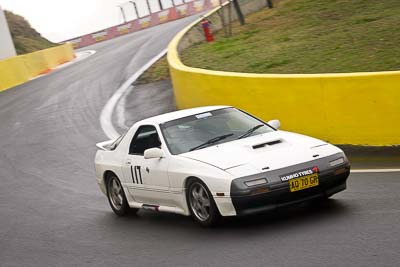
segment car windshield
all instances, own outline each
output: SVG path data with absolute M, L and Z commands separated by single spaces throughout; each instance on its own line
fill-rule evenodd
M 224 108 L 178 119 L 161 124 L 161 129 L 170 152 L 174 155 L 205 148 L 210 146 L 265 133 L 274 131 L 275 130 L 260 120 L 253 117 L 235 108 Z

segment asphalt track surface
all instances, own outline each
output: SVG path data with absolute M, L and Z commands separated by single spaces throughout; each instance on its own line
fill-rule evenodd
M 0 266 L 237 266 L 400 266 L 400 173 L 365 173 L 351 174 L 348 184 L 348 190 L 336 195 L 329 202 L 318 204 L 303 204 L 263 215 L 242 218 L 228 219 L 221 226 L 211 229 L 200 228 L 187 217 L 170 214 L 139 211 L 139 215 L 121 218 L 115 216 L 95 183 L 93 165 L 96 142 L 106 139 L 99 124 L 99 115 L 103 106 L 119 85 L 133 72 L 164 48 L 169 38 L 193 18 L 189 18 L 150 29 L 93 46 L 97 53 L 88 59 L 16 88 L 0 93 L 0 177 Z M 141 92 L 143 99 L 147 99 L 149 110 L 154 104 L 151 97 L 144 97 L 145 92 Z M 140 108 L 141 114 L 147 110 Z

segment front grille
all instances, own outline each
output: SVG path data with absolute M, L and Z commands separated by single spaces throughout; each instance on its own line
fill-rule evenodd
M 243 214 L 254 213 L 260 211 L 272 209 L 279 205 L 289 204 L 316 197 L 321 197 L 325 195 L 327 191 L 345 184 L 350 171 L 337 175 L 332 174 L 328 175 L 320 176 L 320 182 L 319 186 L 310 188 L 295 192 L 290 192 L 288 183 L 281 183 L 281 185 L 285 185 L 269 192 L 256 195 L 252 195 L 232 196 L 232 201 L 238 215 Z

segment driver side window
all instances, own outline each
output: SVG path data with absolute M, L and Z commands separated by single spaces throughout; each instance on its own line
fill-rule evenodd
M 154 126 L 146 125 L 144 126 L 140 126 L 136 132 L 132 141 L 130 145 L 129 154 L 138 155 L 144 155 L 145 150 L 150 148 L 161 147 L 161 143 L 156 129 Z

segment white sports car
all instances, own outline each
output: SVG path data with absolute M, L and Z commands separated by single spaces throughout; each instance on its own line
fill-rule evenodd
M 267 123 L 241 110 L 227 106 L 213 106 L 182 110 L 153 117 L 137 122 L 123 135 L 116 139 L 97 144 L 98 150 L 95 157 L 95 167 L 97 181 L 103 193 L 107 195 L 111 207 L 117 215 L 123 215 L 141 208 L 156 211 L 171 212 L 191 216 L 202 225 L 211 225 L 216 223 L 221 216 L 244 215 L 267 211 L 282 206 L 317 198 L 326 198 L 345 189 L 350 170 L 350 164 L 342 150 L 321 140 L 294 133 L 278 130 L 280 123 L 277 119 Z

